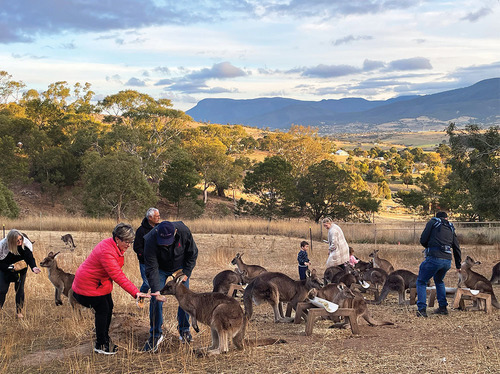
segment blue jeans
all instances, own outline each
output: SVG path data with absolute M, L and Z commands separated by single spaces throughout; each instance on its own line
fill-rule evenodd
M 141 263 L 139 263 L 140 268 L 140 272 L 143 283 L 140 288 L 139 291 L 143 293 L 147 293 L 149 291 L 150 287 L 146 276 L 145 269 L 145 264 Z
M 427 305 L 427 297 L 426 290 L 427 284 L 431 277 L 433 277 L 436 290 L 436 296 L 440 307 L 446 307 L 447 305 L 445 285 L 443 280 L 447 272 L 451 266 L 451 260 L 428 256 L 420 265 L 416 288 L 417 288 L 417 306 L 419 310 L 426 309 Z
M 156 301 L 156 297 L 152 296 L 150 303 L 150 308 L 149 312 L 150 316 L 150 340 L 155 340 L 162 334 L 163 314 L 163 302 Z M 190 326 L 189 320 L 189 316 L 184 310 L 179 307 L 177 312 L 178 328 L 179 333 L 181 334 L 186 331 L 189 332 Z M 165 285 L 167 277 L 174 272 L 167 272 L 159 269 L 159 276 L 161 288 Z M 189 277 L 183 284 L 189 289 Z
M 308 267 L 306 266 L 304 267 L 298 266 L 299 275 L 299 279 L 302 280 L 306 279 L 307 278 L 306 273 L 308 269 Z

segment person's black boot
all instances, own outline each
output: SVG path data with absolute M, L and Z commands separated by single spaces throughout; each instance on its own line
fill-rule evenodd
M 440 307 L 434 310 L 434 314 L 444 315 L 448 315 L 449 313 L 446 306 L 438 306 Z
M 427 318 L 428 316 L 426 310 L 427 309 L 419 309 L 416 314 L 418 318 L 419 317 L 423 317 Z

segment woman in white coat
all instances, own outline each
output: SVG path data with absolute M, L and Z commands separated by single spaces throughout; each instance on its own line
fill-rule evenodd
M 326 264 L 326 268 L 333 266 L 341 266 L 343 267 L 345 263 L 349 262 L 349 247 L 344 236 L 342 229 L 338 225 L 334 224 L 332 218 L 327 217 L 322 220 L 323 226 L 328 230 L 328 234 L 329 254 Z

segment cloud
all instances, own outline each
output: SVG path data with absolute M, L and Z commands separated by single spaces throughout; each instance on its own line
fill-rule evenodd
M 186 77 L 188 79 L 198 80 L 219 79 L 234 78 L 249 75 L 241 69 L 236 67 L 228 62 L 215 63 L 211 68 L 205 68 L 198 71 L 193 72 Z
M 403 59 L 391 61 L 388 66 L 388 70 L 399 70 L 397 71 L 406 70 L 413 70 L 428 69 L 432 69 L 432 66 L 430 62 L 427 58 L 419 57 L 415 57 L 413 58 Z
M 70 50 L 76 49 L 76 44 L 75 46 L 74 42 L 71 42 L 67 43 L 63 43 L 61 44 L 61 48 L 65 49 Z
M 153 71 L 163 74 L 167 75 L 170 74 L 170 69 L 167 67 L 160 66 L 155 68 L 154 67 Z
M 341 45 L 342 44 L 346 44 L 350 43 L 354 41 L 363 40 L 372 40 L 373 38 L 372 36 L 366 35 L 362 35 L 356 36 L 352 35 L 348 35 L 343 38 L 335 40 L 335 41 L 331 43 L 335 46 Z
M 468 13 L 468 14 L 460 19 L 461 20 L 465 20 L 471 22 L 475 22 L 484 17 L 494 12 L 489 8 L 483 7 L 477 11 Z
M 124 83 L 121 80 L 121 79 L 120 75 L 116 74 L 111 76 L 106 76 L 106 81 L 112 83 L 116 83 L 121 85 Z
M 306 68 L 303 69 L 302 74 L 304 76 L 311 77 L 324 78 L 328 78 L 344 76 L 358 73 L 362 70 L 354 66 L 346 65 L 327 65 L 321 64 L 314 67 Z
M 0 43 L 31 42 L 38 36 L 59 34 L 70 31 L 79 33 L 92 32 L 105 32 L 163 25 L 188 25 L 196 23 L 214 23 L 222 20 L 257 19 L 279 15 L 302 19 L 308 17 L 328 19 L 353 14 L 374 14 L 396 9 L 405 9 L 419 4 L 413 0 L 352 0 L 348 2 L 328 0 L 283 0 L 244 1 L 222 0 L 215 1 L 197 0 L 186 1 L 170 0 L 141 0 L 140 4 L 135 0 L 110 0 L 98 2 L 75 0 L 12 0 L 2 2 L 2 10 L 0 16 Z M 116 43 L 124 42 L 123 38 L 117 38 Z
M 33 59 L 37 60 L 40 59 L 44 59 L 48 57 L 46 56 L 38 56 L 31 54 L 27 53 L 23 54 L 18 54 L 12 53 L 11 56 L 16 59 Z
M 199 93 L 209 94 L 230 93 L 235 93 L 239 91 L 236 89 L 229 89 L 221 87 L 211 87 L 207 86 L 205 82 L 199 81 L 195 81 L 181 80 L 169 86 L 164 90 L 172 91 L 176 91 L 188 94 Z
M 463 87 L 471 85 L 481 80 L 500 77 L 500 60 L 490 64 L 478 65 L 474 65 L 466 67 L 460 67 L 446 76 L 446 79 L 450 80 Z
M 173 84 L 175 82 L 171 79 L 162 79 L 158 81 L 153 85 L 158 86 L 164 86 Z
M 147 86 L 146 85 L 145 81 L 139 79 L 134 77 L 132 77 L 124 84 L 127 86 L 143 87 Z
M 378 61 L 365 59 L 363 63 L 363 71 L 371 71 L 379 69 L 384 67 L 385 65 L 385 63 L 381 61 Z

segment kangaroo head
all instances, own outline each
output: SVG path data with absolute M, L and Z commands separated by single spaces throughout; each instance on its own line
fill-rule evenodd
M 479 261 L 475 261 L 472 257 L 468 256 L 467 256 L 465 260 L 461 263 L 462 267 L 471 268 L 475 265 L 478 265 L 482 263 Z
M 377 254 L 379 251 L 380 250 L 374 250 L 369 254 L 369 258 L 370 257 L 374 258 Z
M 182 283 L 182 280 L 184 276 L 182 269 L 175 271 L 172 275 L 171 274 L 172 279 L 166 283 L 164 287 L 160 290 L 160 294 L 163 295 L 175 295 L 176 293 L 177 286 Z
M 315 269 L 311 271 L 307 270 L 306 275 L 306 285 L 310 288 L 318 288 L 318 289 L 323 287 L 323 281 L 319 278 Z
M 244 254 L 237 253 L 231 262 L 232 265 L 236 265 L 237 264 L 237 260 L 241 259 L 241 256 Z
M 312 299 L 317 296 L 317 290 L 316 288 L 312 288 L 308 293 L 308 296 L 306 296 L 310 299 Z
M 339 290 L 341 295 L 345 298 L 351 299 L 355 298 L 355 296 L 351 289 L 344 284 L 345 283 L 340 282 L 337 286 L 338 290 Z
M 40 266 L 45 267 L 50 267 L 55 260 L 55 257 L 61 252 L 56 252 L 55 255 L 52 251 L 48 253 L 46 258 L 45 258 L 40 262 Z

